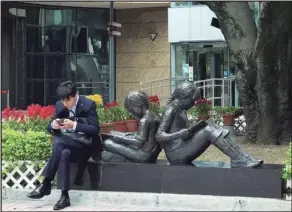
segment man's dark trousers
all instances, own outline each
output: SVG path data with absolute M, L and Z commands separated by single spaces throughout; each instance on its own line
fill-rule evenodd
M 68 191 L 70 187 L 70 163 L 75 162 L 82 163 L 86 163 L 90 156 L 89 148 L 81 144 L 74 141 L 64 141 L 60 136 L 56 135 L 54 137 L 52 154 L 47 164 L 46 165 L 42 175 L 51 180 L 56 176 L 57 170 L 59 170 L 60 178 L 60 189 L 64 191 Z

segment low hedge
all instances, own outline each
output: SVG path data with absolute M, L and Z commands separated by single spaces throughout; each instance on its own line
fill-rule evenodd
M 42 161 L 46 160 L 50 157 L 51 151 L 50 135 L 45 132 L 29 130 L 26 132 L 5 127 L 2 130 L 2 160 L 7 161 L 27 160 L 34 161 Z
M 292 178 L 292 144 L 291 142 L 287 152 L 287 158 L 284 164 L 285 164 L 284 170 L 283 171 L 283 178 L 287 180 L 291 180 Z

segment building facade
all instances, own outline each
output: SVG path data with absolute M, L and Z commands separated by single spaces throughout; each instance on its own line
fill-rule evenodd
M 68 80 L 72 80 L 78 82 L 81 94 L 94 93 L 103 93 L 107 96 L 106 86 L 98 85 L 94 85 L 95 82 L 106 82 L 109 56 L 108 46 L 109 40 L 107 29 L 109 15 L 108 14 L 108 9 L 68 8 L 60 8 L 37 5 L 14 3 L 2 3 L 2 43 L 2 89 L 9 89 L 11 107 L 23 108 L 32 103 L 37 103 L 43 105 L 53 104 L 57 101 L 56 92 L 56 87 L 61 81 Z
M 58 5 L 50 5 L 13 2 L 1 2 L 1 10 L 2 34 L 1 39 L 2 47 L 1 51 L 2 59 L 1 67 L 2 75 L 1 82 L 2 90 L 9 90 L 9 107 L 23 108 L 32 103 L 43 105 L 54 104 L 57 99 L 55 91 L 58 84 L 65 80 L 72 80 L 76 82 L 81 95 L 102 94 L 105 102 L 116 99 L 121 103 L 130 90 L 139 89 L 140 81 L 150 80 L 159 77 L 169 77 L 169 47 L 167 37 L 167 11 L 168 3 L 148 5 L 115 3 L 114 14 L 115 20 L 122 24 L 121 32 L 122 36 L 113 39 L 114 51 L 110 53 L 110 37 L 107 30 L 110 16 L 110 9 L 108 4 L 96 2 L 78 2 L 83 5 L 68 2 L 58 3 Z M 2 94 L 2 108 L 7 105 L 7 94 Z M 153 42 L 148 35 L 153 32 L 158 33 L 156 38 Z M 114 70 L 110 70 L 110 59 L 115 62 Z M 115 80 L 110 82 L 110 72 L 115 74 Z M 111 87 L 115 88 L 113 93 L 109 92 Z
M 120 9 L 116 11 L 116 17 L 118 22 L 122 24 L 122 28 L 121 30 L 122 36 L 116 38 L 116 97 L 121 104 L 128 92 L 134 89 L 140 88 L 140 82 L 154 81 L 161 79 L 170 79 L 170 48 L 168 40 L 168 12 L 167 7 L 154 7 L 156 8 Z M 151 94 L 149 89 L 144 90 L 150 94 L 158 95 L 163 99 L 170 96 L 170 87 L 157 87 L 153 89 Z M 149 33 L 158 33 L 154 41 L 150 40 Z M 145 86 L 152 86 L 149 84 Z
M 121 103 L 130 90 L 142 89 L 151 95 L 158 95 L 164 103 L 169 97 L 177 82 L 184 80 L 199 81 L 197 85 L 203 87 L 205 97 L 213 98 L 216 105 L 229 104 L 238 105 L 236 86 L 232 80 L 236 71 L 223 35 L 220 29 L 211 26 L 212 19 L 217 17 L 207 6 L 199 5 L 195 2 L 152 2 L 145 3 L 115 2 L 112 11 L 109 2 L 41 2 L 37 3 L 1 2 L 1 41 L 2 45 L 1 54 L 1 80 L 2 90 L 9 90 L 9 94 L 1 93 L 2 108 L 7 106 L 9 101 L 9 107 L 23 108 L 32 103 L 44 105 L 54 104 L 57 99 L 55 92 L 56 87 L 61 81 L 72 80 L 76 82 L 81 95 L 102 94 L 105 102 L 115 100 Z M 121 36 L 111 39 L 107 30 L 111 12 L 113 11 L 114 21 L 122 23 Z M 250 4 L 256 23 L 258 20 L 260 4 L 256 2 Z M 215 88 L 210 88 L 211 79 L 216 78 L 221 79 Z

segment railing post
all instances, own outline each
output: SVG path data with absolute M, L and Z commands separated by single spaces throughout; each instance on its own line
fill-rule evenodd
M 232 81 L 234 80 L 229 80 L 229 91 L 230 95 L 229 93 L 230 99 L 230 106 L 232 106 Z
M 206 85 L 204 80 L 203 85 L 203 93 L 205 99 L 206 97 Z
M 223 108 L 225 105 L 225 97 L 224 99 L 225 95 L 225 82 L 224 78 L 222 80 L 221 78 L 221 83 L 223 94 L 222 92 L 222 97 L 221 104 Z
M 212 106 L 214 107 L 215 98 L 214 91 L 215 90 L 214 87 L 214 81 L 216 80 L 212 79 L 212 97 L 213 101 L 212 102 Z
M 109 38 L 109 101 L 111 102 L 115 100 L 116 98 L 116 79 L 115 60 L 114 56 L 115 52 L 115 39 L 113 35 L 110 35 Z M 110 1 L 109 16 L 110 22 L 114 22 L 114 2 L 112 1 Z
M 10 100 L 10 96 L 9 98 L 10 94 L 8 89 L 7 91 L 7 107 L 10 107 L 10 101 L 9 103 Z

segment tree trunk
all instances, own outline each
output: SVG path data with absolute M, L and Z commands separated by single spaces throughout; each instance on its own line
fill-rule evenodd
M 292 130 L 291 118 L 292 104 L 290 82 L 292 75 L 291 71 L 292 65 L 292 26 L 291 28 L 292 16 L 290 13 L 292 6 L 291 2 L 266 2 L 261 13 L 261 19 L 257 30 L 252 14 L 247 2 L 203 2 L 215 13 L 219 21 L 221 30 L 224 35 L 233 56 L 236 62 L 237 68 L 236 78 L 239 94 L 247 124 L 246 131 L 246 137 L 250 142 L 269 143 L 279 144 L 279 141 L 291 140 L 291 128 Z
M 255 91 L 256 81 L 256 72 L 257 72 L 255 63 L 252 59 L 254 46 L 256 42 L 257 34 L 257 29 L 247 2 L 204 2 L 216 15 L 219 21 L 221 30 L 228 44 L 230 51 L 236 62 L 237 69 L 236 72 L 236 80 L 240 99 L 246 119 L 246 137 L 251 142 L 255 142 L 257 138 L 258 125 L 257 100 L 257 96 Z
M 263 16 L 260 22 L 261 31 L 258 35 L 259 37 L 255 52 L 257 56 L 258 71 L 257 80 L 257 93 L 259 105 L 260 124 L 258 131 L 258 136 L 260 143 L 271 143 L 280 144 L 280 142 L 291 141 L 291 132 L 292 126 L 291 122 L 292 102 L 291 95 L 292 85 L 291 87 L 292 73 L 292 13 L 291 15 L 292 6 L 291 2 L 267 2 L 262 11 Z

